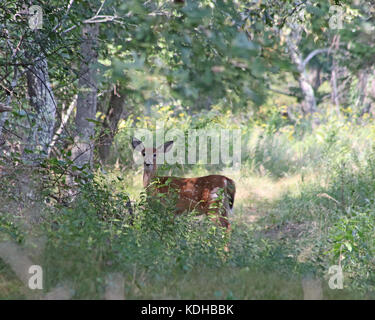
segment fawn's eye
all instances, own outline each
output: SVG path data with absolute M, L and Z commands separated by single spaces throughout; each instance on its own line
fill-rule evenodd
M 156 158 L 156 154 L 154 154 L 154 158 Z
M 145 156 L 145 152 L 142 152 L 142 156 L 144 157 Z

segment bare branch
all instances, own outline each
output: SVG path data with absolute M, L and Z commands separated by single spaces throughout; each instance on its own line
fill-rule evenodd
M 74 0 L 70 0 L 70 1 L 67 8 L 66 12 L 60 22 L 54 27 L 52 31 L 54 32 L 55 31 L 60 27 L 63 21 L 68 15 L 71 8 L 73 4 Z
M 318 54 L 326 52 L 329 52 L 330 50 L 330 48 L 325 48 L 321 49 L 317 49 L 312 51 L 304 60 L 302 64 L 303 66 L 303 68 L 305 68 L 309 61 Z
M 101 4 L 101 5 L 95 15 L 92 17 L 83 21 L 85 23 L 89 24 L 94 23 L 98 23 L 113 22 L 122 24 L 122 22 L 116 19 L 120 18 L 116 15 L 99 15 L 100 11 L 101 12 L 106 0 L 104 0 Z M 66 33 L 76 28 L 76 25 L 74 25 L 70 27 L 62 32 L 62 33 Z
M 95 15 L 96 16 L 98 16 L 104 5 L 106 1 L 107 0 L 104 0 L 101 4 L 100 8 L 98 10 Z
M 119 16 L 99 15 L 95 15 L 94 17 L 87 19 L 82 22 L 87 23 L 97 23 L 108 22 L 115 21 L 118 17 Z
M 76 105 L 77 101 L 77 95 L 75 95 L 72 101 L 69 106 L 67 111 L 62 120 L 60 126 L 53 137 L 53 138 L 50 145 L 48 149 L 48 154 L 49 156 L 51 152 L 59 137 L 63 131 L 67 122 L 68 122 L 70 116 L 73 110 Z

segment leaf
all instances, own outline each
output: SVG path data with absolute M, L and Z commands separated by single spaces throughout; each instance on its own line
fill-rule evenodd
M 347 248 L 349 251 L 350 252 L 352 252 L 352 245 L 348 242 L 346 241 L 344 244 Z
M 95 124 L 102 125 L 102 122 L 95 119 L 86 118 L 87 121 L 90 122 L 94 123 Z
M 236 36 L 232 42 L 232 45 L 235 47 L 249 50 L 253 51 L 257 51 L 259 48 L 259 46 L 257 44 L 250 40 L 248 38 L 245 34 L 246 33 L 241 32 Z
M 21 117 L 26 117 L 27 113 L 23 110 L 20 110 L 16 111 L 12 111 L 12 113 L 14 116 Z

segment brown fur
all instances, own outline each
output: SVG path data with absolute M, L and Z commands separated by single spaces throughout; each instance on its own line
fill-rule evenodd
M 158 193 L 167 194 L 172 191 L 177 192 L 178 198 L 176 205 L 176 214 L 180 214 L 186 211 L 191 211 L 195 210 L 202 214 L 210 215 L 216 221 L 228 231 L 230 230 L 230 224 L 228 218 L 229 213 L 233 207 L 235 192 L 235 184 L 233 180 L 221 175 L 212 175 L 201 177 L 192 178 L 164 177 L 157 176 L 157 164 L 155 155 L 160 152 L 168 152 L 171 148 L 173 142 L 169 141 L 162 146 L 156 149 L 145 149 L 141 141 L 133 137 L 132 145 L 134 149 L 136 148 L 140 150 L 144 157 L 144 169 L 143 184 L 146 189 L 151 188 L 150 193 Z
M 178 199 L 176 205 L 176 213 L 179 214 L 188 211 L 195 210 L 202 214 L 208 214 L 213 213 L 219 217 L 220 224 L 227 229 L 231 228 L 228 219 L 228 215 L 233 203 L 235 194 L 235 188 L 230 189 L 234 184 L 233 180 L 221 175 L 210 175 L 205 177 L 189 178 L 165 177 L 155 176 L 153 179 L 158 193 L 168 194 L 172 189 L 178 193 Z M 220 190 L 223 190 L 222 203 L 217 203 L 216 197 L 220 195 Z M 224 208 L 219 212 L 221 204 Z

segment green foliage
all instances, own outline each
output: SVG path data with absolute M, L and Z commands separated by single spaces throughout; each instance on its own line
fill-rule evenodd
M 357 209 L 361 211 L 351 210 L 350 214 L 341 217 L 330 230 L 330 236 L 332 240 L 332 248 L 330 252 L 333 258 L 340 262 L 345 275 L 350 281 L 350 285 L 356 288 L 360 288 L 363 290 L 372 290 L 375 279 L 374 276 L 375 270 L 374 266 L 375 244 L 373 235 L 375 230 L 374 208 L 373 204 L 366 207 Z
M 2 212 L 0 212 L 0 239 L 1 241 L 5 241 L 10 240 L 15 241 L 18 243 L 22 243 L 24 240 L 24 234 L 13 220 L 11 216 L 6 214 Z

